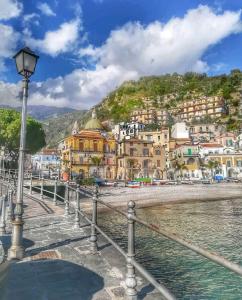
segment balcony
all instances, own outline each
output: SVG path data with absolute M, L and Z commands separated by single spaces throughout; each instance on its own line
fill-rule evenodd
M 199 153 L 197 152 L 189 152 L 187 151 L 182 153 L 183 157 L 199 157 Z

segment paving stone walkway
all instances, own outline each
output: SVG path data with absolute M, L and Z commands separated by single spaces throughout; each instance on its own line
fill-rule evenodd
M 109 243 L 99 237 L 99 249 L 98 254 L 94 255 L 90 253 L 90 244 L 89 240 L 90 228 L 83 220 L 79 229 L 74 229 L 73 226 L 74 215 L 72 213 L 68 218 L 64 217 L 64 211 L 63 207 L 56 207 L 49 201 L 45 201 L 49 209 L 37 202 L 27 198 L 25 198 L 25 206 L 24 244 L 26 248 L 26 256 L 22 262 L 11 262 L 9 265 L 9 275 L 6 293 L 0 293 L 0 300 L 83 300 L 102 300 L 113 299 L 118 300 L 125 299 L 124 281 L 125 277 L 125 261 Z M 139 294 L 139 299 L 161 299 L 161 297 L 155 293 L 153 288 L 144 284 L 141 278 L 138 278 L 141 291 Z M 9 236 L 5 236 L 5 245 L 10 243 Z

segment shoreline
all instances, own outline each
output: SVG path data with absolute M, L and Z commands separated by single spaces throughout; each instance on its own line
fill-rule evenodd
M 242 198 L 242 185 L 235 183 L 225 183 L 227 184 L 219 183 L 221 184 L 203 185 L 194 185 L 190 186 L 186 185 L 154 187 L 143 187 L 139 189 L 122 188 L 112 189 L 104 188 L 100 190 L 100 200 L 101 200 L 112 206 L 123 210 L 126 209 L 129 201 L 135 201 L 137 209 L 144 208 L 168 205 L 202 202 L 235 200 L 236 199 Z M 91 210 L 92 204 L 90 200 L 84 200 L 82 203 L 82 208 L 87 211 Z M 110 209 L 99 203 L 98 210 L 101 211 L 110 211 Z

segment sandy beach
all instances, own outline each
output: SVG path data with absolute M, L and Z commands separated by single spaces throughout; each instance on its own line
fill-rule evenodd
M 157 205 L 181 203 L 199 201 L 214 201 L 235 199 L 242 198 L 242 183 L 214 183 L 216 184 L 205 185 L 201 184 L 187 185 L 174 185 L 154 186 L 150 186 L 138 188 L 118 187 L 106 187 L 100 189 L 100 199 L 110 204 L 115 207 L 125 208 L 130 200 L 135 201 L 137 208 L 155 206 Z M 90 201 L 83 203 L 83 208 L 88 208 Z

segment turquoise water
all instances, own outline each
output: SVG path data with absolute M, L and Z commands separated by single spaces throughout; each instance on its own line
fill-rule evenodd
M 136 241 L 137 260 L 151 272 L 157 279 L 163 283 L 175 294 L 178 299 L 210 299 L 233 300 L 242 299 L 242 277 L 233 273 L 222 267 L 213 263 L 178 244 L 156 234 L 138 224 L 136 230 Z M 216 252 L 228 259 L 242 266 L 242 200 L 206 202 L 187 204 L 177 204 L 137 210 L 137 216 L 148 222 L 178 234 L 183 237 L 191 240 L 192 242 Z M 98 221 L 101 226 L 108 230 L 110 235 L 125 249 L 127 245 L 127 226 L 124 218 L 112 213 L 105 213 L 100 217 Z

